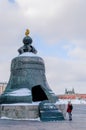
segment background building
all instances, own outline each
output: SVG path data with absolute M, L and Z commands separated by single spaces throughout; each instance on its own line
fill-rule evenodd
M 65 89 L 65 93 L 57 96 L 59 97 L 57 98 L 62 99 L 85 99 L 86 101 L 86 94 L 83 94 L 75 93 L 75 91 L 73 87 L 71 90 Z
M 1 95 L 4 91 L 7 85 L 7 83 L 5 82 L 0 82 L 0 93 Z

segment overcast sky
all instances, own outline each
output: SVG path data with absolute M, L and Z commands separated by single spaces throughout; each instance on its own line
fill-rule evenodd
M 33 41 L 33 45 L 38 51 L 37 57 L 38 56 L 39 56 L 43 58 L 45 62 L 46 70 L 46 74 L 47 80 L 51 89 L 57 94 L 65 93 L 64 92 L 64 91 L 66 87 L 69 91 L 70 90 L 74 87 L 76 93 L 86 93 L 86 0 L 0 0 L 0 82 L 9 81 L 10 73 L 10 67 L 11 61 L 14 57 L 18 56 L 18 54 L 17 50 L 23 45 L 22 40 L 24 36 L 25 31 L 28 27 L 30 30 L 30 36 L 32 37 Z

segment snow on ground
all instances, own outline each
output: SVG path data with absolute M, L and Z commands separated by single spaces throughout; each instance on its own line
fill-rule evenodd
M 55 103 L 58 104 L 68 104 L 68 101 L 71 101 L 72 104 L 86 104 L 86 100 L 80 99 L 60 99 Z
M 31 91 L 30 90 L 26 88 L 21 88 L 23 89 L 20 89 L 13 91 L 6 95 L 13 96 L 27 96 L 31 95 Z

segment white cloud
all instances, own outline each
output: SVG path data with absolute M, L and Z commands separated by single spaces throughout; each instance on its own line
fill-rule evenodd
M 44 1 L 36 0 L 35 1 L 33 0 L 29 1 L 25 0 L 16 0 L 20 8 L 26 16 L 27 18 L 28 24 L 33 25 L 33 30 L 36 31 L 49 40 L 51 38 L 56 39 L 58 42 L 58 38 L 60 41 L 62 38 L 66 38 L 70 40 L 77 40 L 78 38 L 83 39 L 83 36 L 85 39 L 86 27 L 85 25 L 86 21 L 86 17 L 85 19 L 86 11 L 86 2 L 83 0 L 84 1 L 78 0 L 79 1 L 75 0 L 56 0 L 42 0 Z
M 69 51 L 69 56 L 75 58 L 82 59 L 80 60 L 85 60 L 86 58 L 86 49 L 82 48 L 84 49 L 80 48 L 77 47 L 73 49 L 74 50 Z

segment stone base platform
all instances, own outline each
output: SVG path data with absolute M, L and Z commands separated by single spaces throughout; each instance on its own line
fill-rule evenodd
M 23 120 L 28 119 L 35 119 L 39 118 L 39 107 L 38 109 L 39 105 L 27 104 L 23 104 L 25 103 L 21 104 L 17 103 L 19 104 L 4 104 L 0 105 L 0 118 L 5 118 L 3 117 L 10 119 L 25 119 Z M 65 109 L 65 105 L 63 104 L 59 104 L 61 105 L 56 105 L 58 108 L 59 109 L 61 110 L 64 116 L 65 116 L 65 111 L 66 113 Z
M 34 119 L 39 117 L 38 105 L 34 105 L 22 104 L 4 104 L 0 105 L 0 118 L 5 117 L 11 119 Z

